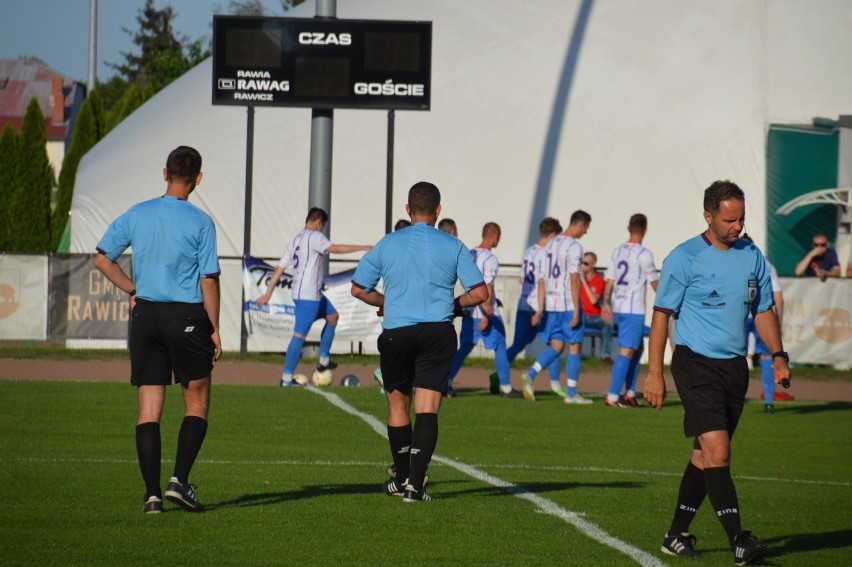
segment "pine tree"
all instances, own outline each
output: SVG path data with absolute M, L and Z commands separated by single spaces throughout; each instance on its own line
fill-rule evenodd
M 70 147 L 65 156 L 59 178 L 57 196 L 57 203 L 52 215 L 51 250 L 56 251 L 66 225 L 70 221 L 69 216 L 75 180 L 79 164 L 82 158 L 103 136 L 104 125 L 103 111 L 100 97 L 96 89 L 84 102 L 77 117 Z
M 51 213 L 50 204 L 52 191 L 54 184 L 54 173 L 48 159 L 46 144 L 45 119 L 36 98 L 33 98 L 27 109 L 17 141 L 17 157 L 15 187 L 10 208 L 11 217 L 9 225 L 12 231 L 12 251 L 31 253 L 50 251 Z
M 11 251 L 11 216 L 10 212 L 15 183 L 16 153 L 17 140 L 13 128 L 8 124 L 0 135 L 0 252 Z
M 124 64 L 109 64 L 115 69 L 130 83 L 141 89 L 151 83 L 157 92 L 210 55 L 208 51 L 202 49 L 200 41 L 191 42 L 184 36 L 176 37 L 173 27 L 173 22 L 177 14 L 170 5 L 160 11 L 155 8 L 153 0 L 146 0 L 145 6 L 140 9 L 136 19 L 140 29 L 134 32 L 126 28 L 122 30 L 132 37 L 132 41 L 139 49 L 140 53 L 121 52 L 125 59 Z

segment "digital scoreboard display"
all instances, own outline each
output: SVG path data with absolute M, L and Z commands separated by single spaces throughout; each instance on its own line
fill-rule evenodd
M 213 53 L 213 104 L 225 105 L 420 110 L 430 110 L 431 45 L 431 22 L 214 16 Z

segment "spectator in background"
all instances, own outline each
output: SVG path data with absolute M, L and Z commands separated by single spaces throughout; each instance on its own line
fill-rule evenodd
M 840 277 L 841 274 L 839 261 L 835 250 L 830 249 L 827 235 L 822 233 L 818 233 L 813 236 L 813 248 L 809 251 L 805 253 L 795 268 L 795 272 L 796 276 L 817 277 L 822 281 L 829 277 Z
M 458 238 L 457 226 L 454 220 L 449 218 L 443 218 L 438 224 L 438 229 L 451 235 Z
M 409 220 L 403 219 L 399 219 L 394 226 L 393 230 L 396 231 L 406 228 L 410 226 L 411 226 L 411 222 Z
M 613 362 L 611 351 L 611 346 L 613 334 L 613 327 L 612 322 L 604 321 L 602 317 L 602 298 L 605 287 L 605 280 L 596 270 L 597 255 L 592 252 L 586 252 L 583 258 L 580 281 L 581 285 L 580 296 L 586 320 L 586 327 L 601 330 L 602 334 L 602 344 L 599 357 L 605 362 Z

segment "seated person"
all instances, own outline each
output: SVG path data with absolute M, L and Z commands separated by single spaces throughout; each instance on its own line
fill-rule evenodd
M 804 255 L 795 268 L 795 276 L 818 277 L 823 281 L 829 277 L 840 277 L 840 264 L 835 250 L 830 249 L 827 235 L 820 233 L 813 235 L 813 248 Z

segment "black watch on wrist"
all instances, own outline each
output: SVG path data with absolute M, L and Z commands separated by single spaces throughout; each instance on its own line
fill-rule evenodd
M 776 352 L 771 355 L 773 360 L 773 362 L 776 357 L 782 357 L 785 361 L 785 362 L 789 363 L 789 356 L 787 352 L 783 351 L 779 351 L 777 352 Z

